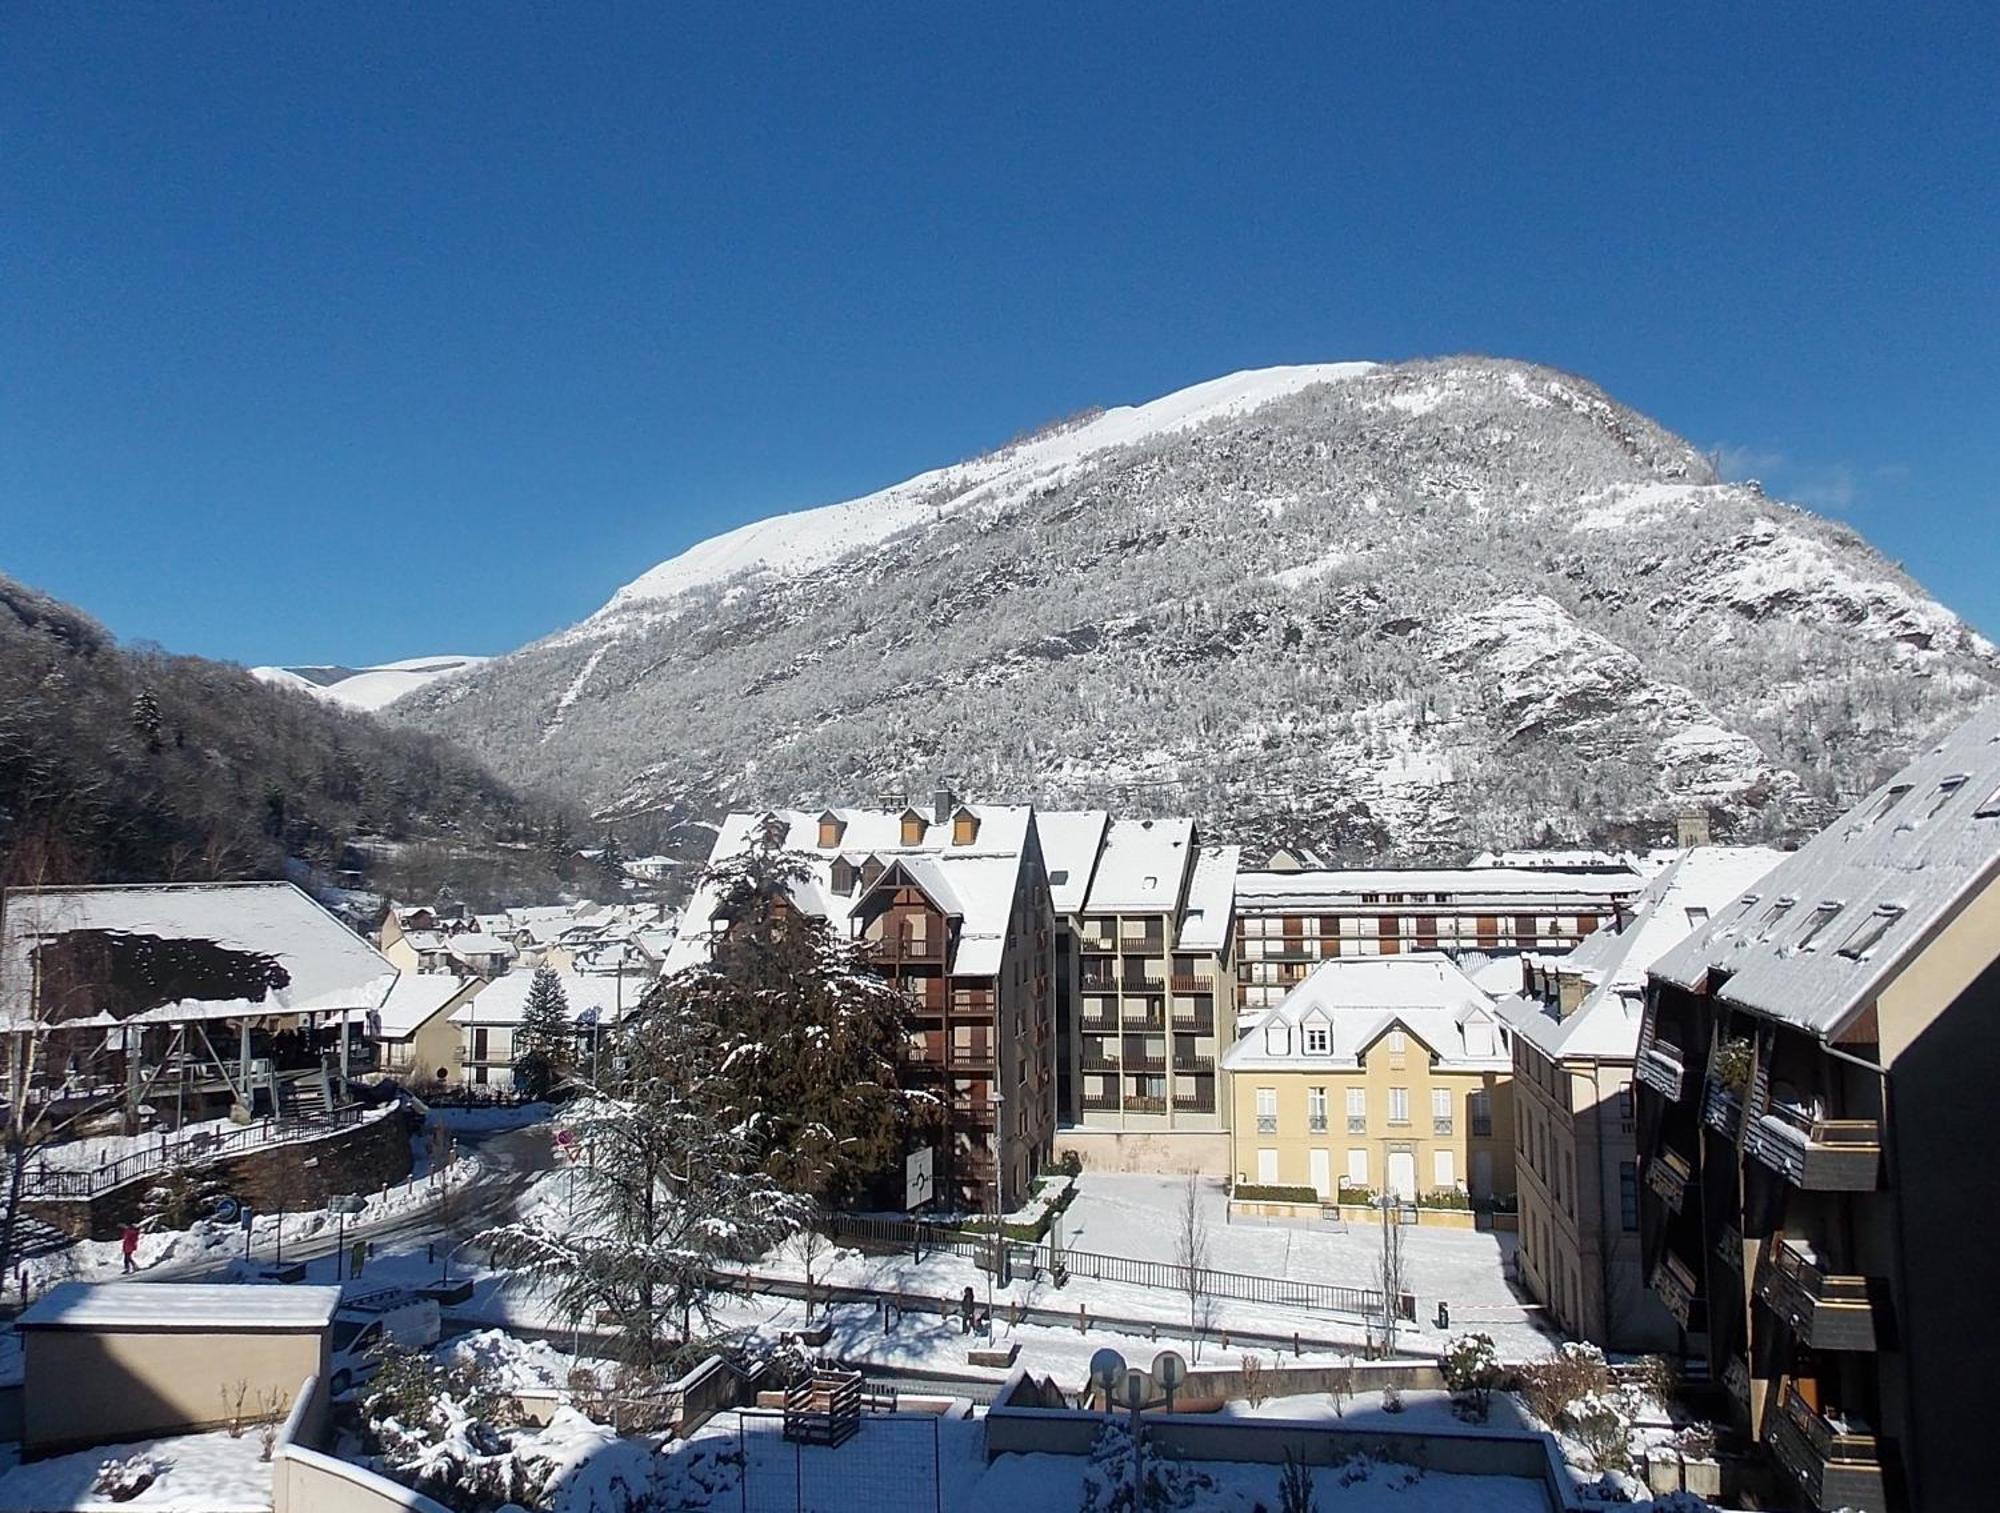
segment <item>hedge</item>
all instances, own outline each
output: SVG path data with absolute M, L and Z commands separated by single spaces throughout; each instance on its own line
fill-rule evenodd
M 1231 1195 L 1233 1199 L 1241 1201 L 1264 1201 L 1318 1204 L 1321 1200 L 1316 1189 L 1310 1186 L 1264 1185 L 1238 1183 L 1233 1189 Z

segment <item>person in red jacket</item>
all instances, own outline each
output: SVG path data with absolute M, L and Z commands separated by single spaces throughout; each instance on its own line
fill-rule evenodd
M 128 1274 L 137 1270 L 135 1258 L 141 1234 L 136 1226 L 128 1223 L 122 1227 L 120 1243 L 123 1259 L 123 1271 Z

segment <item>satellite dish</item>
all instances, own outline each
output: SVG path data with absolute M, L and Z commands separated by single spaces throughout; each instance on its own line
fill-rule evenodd
M 1116 1392 L 1127 1371 L 1127 1365 L 1121 1354 L 1113 1348 L 1105 1347 L 1096 1351 L 1091 1358 L 1089 1376 L 1092 1385 L 1103 1391 L 1108 1402 Z

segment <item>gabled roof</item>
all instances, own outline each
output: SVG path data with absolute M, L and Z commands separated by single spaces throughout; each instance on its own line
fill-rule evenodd
M 1647 886 L 1621 927 L 1598 930 L 1557 966 L 1564 975 L 1579 967 L 1595 987 L 1567 1017 L 1558 1019 L 1556 1006 L 1518 997 L 1503 1002 L 1503 1012 L 1514 1029 L 1551 1058 L 1635 1059 L 1648 969 L 1698 927 L 1702 917 L 1713 917 L 1786 859 L 1786 853 L 1763 847 L 1707 846 L 1688 849 Z
M 399 975 L 382 1004 L 377 1019 L 380 1035 L 386 1039 L 403 1039 L 412 1035 L 446 1006 L 483 988 L 486 980 L 478 978 L 460 978 L 444 973 L 405 972 Z
M 1726 1002 L 1826 1038 L 1834 1037 L 1906 968 L 1933 932 L 2000 873 L 2000 701 L 1993 702 L 1874 791 L 1657 963 L 1653 974 L 1685 988 L 1696 988 L 1713 975 L 1726 975 L 1717 995 Z
M 1504 1072 L 1510 1064 L 1495 1003 L 1441 953 L 1410 953 L 1393 956 L 1333 958 L 1322 962 L 1275 1007 L 1254 1018 L 1245 1016 L 1238 1040 L 1223 1054 L 1223 1068 L 1237 1071 L 1354 1067 L 1380 1036 L 1400 1026 L 1435 1053 L 1441 1070 Z M 1307 1020 L 1323 1016 L 1333 1028 L 1327 1053 L 1307 1053 L 1301 1029 Z M 1475 1051 L 1468 1043 L 1467 1026 L 1489 1022 L 1494 1029 L 1490 1052 Z M 1274 1049 L 1268 1031 L 1275 1026 L 1284 1030 L 1284 1049 Z
M 1202 846 L 1196 856 L 1179 937 L 1179 946 L 1186 951 L 1221 952 L 1227 944 L 1232 921 L 1240 848 L 1233 846 Z
M 1116 820 L 1109 825 L 1084 909 L 1086 913 L 1136 913 L 1175 914 L 1179 911 L 1194 853 L 1194 825 L 1191 818 Z
M 1081 911 L 1095 873 L 1108 822 L 1108 813 L 1100 810 L 1081 811 L 1036 811 L 1036 825 L 1049 878 L 1053 907 L 1059 915 L 1072 915 Z
M 119 975 L 127 1012 L 117 1017 L 98 1011 L 72 1023 L 180 1022 L 190 1020 L 376 1009 L 390 989 L 397 971 L 377 950 L 289 882 L 244 882 L 8 890 L 0 926 L 0 1023 L 26 1020 L 32 1011 L 27 999 L 32 953 L 69 934 L 92 937 L 129 965 Z M 170 956 L 195 966 L 163 968 L 154 964 Z

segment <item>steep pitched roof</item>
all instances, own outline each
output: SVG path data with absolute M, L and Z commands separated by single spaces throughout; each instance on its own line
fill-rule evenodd
M 1084 909 L 1088 913 L 1178 913 L 1194 853 L 1194 826 L 1191 818 L 1117 820 L 1110 824 Z
M 1717 996 L 1734 1005 L 1827 1038 L 1836 1035 L 1905 968 L 1933 932 L 2000 872 L 2000 701 L 1994 701 L 1829 826 L 1654 966 L 1656 977 L 1692 989 L 1714 974 L 1727 974 Z
M 1053 906 L 1058 914 L 1069 915 L 1081 912 L 1093 879 L 1108 822 L 1108 814 L 1101 810 L 1082 811 L 1037 811 L 1036 823 L 1049 876 Z
M 1199 849 L 1188 888 L 1178 944 L 1186 951 L 1220 952 L 1227 944 L 1232 919 L 1240 848 L 1233 846 L 1207 846 Z

